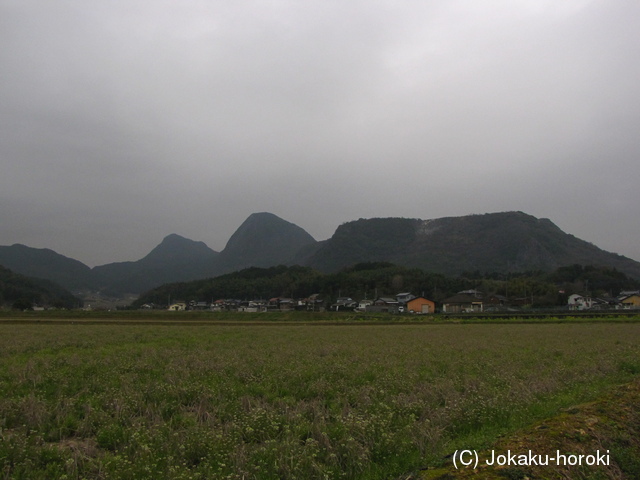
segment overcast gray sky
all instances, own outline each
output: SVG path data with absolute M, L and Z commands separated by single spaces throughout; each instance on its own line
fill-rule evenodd
M 16 243 L 49 248 L 90 265 L 141 259 L 169 233 L 177 233 L 221 251 L 234 230 L 253 212 L 269 211 L 302 227 L 319 240 L 329 238 L 340 223 L 360 218 L 396 216 L 424 219 L 513 210 L 551 219 L 563 230 L 608 250 L 640 260 L 640 161 L 640 3 L 636 0 L 437 0 L 182 1 L 144 0 L 0 0 L 0 246 Z

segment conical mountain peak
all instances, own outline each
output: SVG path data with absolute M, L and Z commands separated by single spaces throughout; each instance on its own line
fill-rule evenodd
M 141 260 L 143 262 L 153 262 L 160 261 L 164 263 L 171 261 L 180 260 L 198 257 L 212 257 L 218 253 L 208 247 L 204 242 L 191 240 L 174 233 L 165 237 L 160 244 L 153 249 L 148 255 Z
M 236 269 L 251 266 L 262 267 L 289 263 L 294 255 L 304 246 L 316 243 L 315 239 L 302 228 L 269 212 L 252 213 L 240 226 L 231 237 L 221 255 L 224 265 Z

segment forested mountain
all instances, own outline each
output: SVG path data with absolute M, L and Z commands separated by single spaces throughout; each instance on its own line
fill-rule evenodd
M 145 257 L 136 262 L 113 263 L 93 268 L 94 280 L 101 290 L 116 294 L 125 292 L 139 293 L 165 283 L 176 282 L 183 282 L 200 278 L 211 278 L 227 272 L 235 271 L 252 266 L 265 267 L 287 263 L 291 260 L 292 253 L 307 245 L 316 243 L 315 239 L 301 228 L 270 213 L 256 213 L 249 216 L 230 238 L 224 250 L 219 253 L 209 248 L 202 242 L 198 242 L 173 234 L 166 237 L 163 242 Z
M 81 300 L 75 297 L 68 291 L 56 284 L 48 280 L 31 278 L 15 273 L 8 269 L 0 266 L 0 307 L 9 308 L 27 309 L 36 305 L 44 307 L 69 308 L 75 308 L 81 305 Z
M 209 248 L 206 244 L 188 239 L 175 234 L 169 235 L 145 257 L 135 262 L 121 262 L 98 266 L 93 269 L 94 283 L 98 289 L 107 293 L 115 294 L 127 292 L 132 293 L 138 293 L 168 282 L 185 281 L 208 277 L 216 274 L 218 270 L 215 263 L 219 253 Z
M 562 266 L 575 264 L 609 266 L 640 280 L 640 263 L 625 257 L 604 251 L 592 244 L 565 233 L 548 219 L 539 219 L 521 212 L 504 212 L 491 214 L 441 218 L 432 220 L 393 218 L 362 219 L 341 225 L 332 237 L 317 247 L 315 251 L 300 259 L 302 263 L 328 273 L 362 261 L 389 261 L 403 266 L 414 267 L 450 275 L 457 275 L 465 271 L 497 272 L 550 271 Z
M 15 244 L 11 246 L 0 246 L 0 265 L 22 275 L 50 280 L 70 290 L 91 289 L 95 287 L 91 268 L 79 261 L 63 256 L 49 249 L 38 249 L 19 244 Z
M 67 288 L 77 291 L 97 291 L 116 296 L 126 293 L 136 294 L 166 283 L 212 277 L 251 266 L 271 266 L 290 262 L 294 254 L 302 248 L 316 243 L 315 239 L 301 228 L 270 213 L 256 213 L 249 216 L 231 237 L 223 251 L 219 253 L 211 249 L 204 243 L 188 239 L 176 234 L 169 235 L 145 257 L 137 261 L 118 262 L 90 268 L 78 261 L 67 258 L 50 250 L 41 250 L 19 245 L 0 247 L 0 265 L 5 265 L 20 273 L 54 281 Z
M 47 249 L 36 249 L 20 245 L 0 248 L 0 264 L 20 274 L 52 280 L 73 291 L 100 291 L 111 294 L 139 293 L 166 283 L 214 277 L 253 266 L 303 265 L 325 273 L 333 273 L 356 264 L 366 262 L 390 262 L 399 266 L 453 276 L 472 271 L 485 273 L 510 273 L 539 270 L 549 272 L 561 267 L 577 264 L 609 267 L 640 280 L 640 263 L 620 255 L 608 252 L 564 232 L 548 219 L 539 219 L 521 212 L 507 212 L 428 220 L 401 218 L 383 218 L 361 219 L 340 225 L 330 239 L 318 242 L 303 229 L 272 214 L 263 212 L 250 215 L 232 235 L 223 251 L 219 254 L 202 243 L 173 234 L 168 236 L 146 256 L 139 261 L 114 263 L 91 268 Z
M 315 239 L 303 229 L 270 213 L 264 212 L 251 214 L 231 237 L 218 259 L 216 270 L 222 273 L 235 271 L 249 267 L 268 267 L 283 264 L 290 264 L 295 253 L 306 247 L 317 243 Z

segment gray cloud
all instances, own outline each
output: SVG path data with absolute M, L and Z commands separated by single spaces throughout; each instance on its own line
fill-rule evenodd
M 0 0 L 0 219 L 0 244 L 19 243 L 52 249 L 92 265 L 141 258 L 167 234 L 177 232 L 221 250 L 236 227 L 252 212 L 268 210 L 305 228 L 318 239 L 328 238 L 339 223 L 360 217 L 399 216 L 427 218 L 515 209 L 551 219 L 566 231 L 606 249 L 640 260 L 637 189 L 640 114 L 639 77 L 640 36 L 634 23 L 640 12 L 637 2 L 594 0 L 569 2 L 535 1 L 289 2 L 148 1 L 106 2 Z

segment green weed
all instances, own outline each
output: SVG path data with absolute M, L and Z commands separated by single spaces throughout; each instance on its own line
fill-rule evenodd
M 631 379 L 640 360 L 639 324 L 392 325 L 302 326 L 298 325 L 208 326 L 164 325 L 0 325 L 0 470 L 5 478 L 256 479 L 360 479 L 393 478 L 426 465 L 434 465 L 455 448 L 481 448 L 498 435 L 523 426 L 578 401 L 592 398 L 609 385 Z

